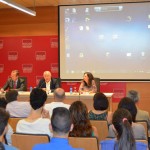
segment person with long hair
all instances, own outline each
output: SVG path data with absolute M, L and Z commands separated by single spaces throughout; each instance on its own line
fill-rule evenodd
M 114 130 L 117 136 L 116 135 L 116 139 L 112 139 L 101 141 L 101 150 L 148 150 L 147 145 L 143 143 L 139 142 L 136 142 L 134 136 L 131 124 L 132 124 L 132 117 L 129 111 L 123 108 L 117 109 L 114 113 L 112 121 Z
M 121 108 L 127 109 L 130 113 L 132 117 L 132 127 L 135 139 L 147 139 L 146 136 L 146 134 L 144 126 L 140 124 L 135 122 L 136 115 L 137 113 L 137 109 L 134 102 L 129 98 L 127 97 L 125 97 L 121 99 L 118 105 L 118 109 Z M 109 132 L 108 136 L 111 137 L 115 137 L 115 134 L 113 130 L 113 126 L 111 124 L 109 127 Z
M 82 93 L 83 92 L 96 93 L 97 91 L 96 82 L 95 84 L 94 78 L 92 74 L 93 73 L 87 72 L 85 72 L 83 77 L 83 81 L 82 79 L 79 89 L 79 92 Z
M 88 117 L 88 111 L 86 105 L 81 101 L 76 101 L 72 103 L 69 109 L 70 113 L 71 113 L 72 121 L 74 126 L 72 131 L 69 134 L 69 136 L 74 137 L 88 137 L 95 136 L 99 137 L 98 136 L 97 128 L 91 125 L 90 121 Z
M 100 92 L 98 92 L 94 95 L 93 100 L 93 105 L 94 109 L 89 111 L 88 116 L 90 120 L 107 120 L 109 125 L 110 124 L 112 123 L 112 116 L 114 114 L 110 111 L 108 111 L 109 103 L 109 102 L 106 96 L 104 96 L 106 95 Z

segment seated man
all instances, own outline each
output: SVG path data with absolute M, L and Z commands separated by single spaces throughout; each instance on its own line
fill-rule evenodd
M 54 90 L 60 86 L 57 79 L 52 78 L 51 75 L 50 71 L 45 71 L 43 74 L 43 79 L 40 80 L 38 86 L 36 87 L 41 88 L 49 93 L 49 92 L 53 92 Z
M 35 88 L 31 91 L 30 96 L 30 104 L 32 108 L 30 113 L 28 117 L 24 119 L 21 120 L 17 123 L 16 132 L 21 133 L 41 134 L 48 134 L 51 138 L 52 136 L 52 132 L 50 132 L 49 127 L 50 122 L 49 113 L 46 115 L 43 109 L 44 103 L 45 103 L 47 99 L 47 95 L 45 91 L 39 88 Z M 43 117 L 43 112 L 45 115 L 45 118 L 43 118 Z
M 0 91 L 3 92 L 8 89 L 14 89 L 20 91 L 25 91 L 26 90 L 25 81 L 23 79 L 19 78 L 19 71 L 18 70 L 14 70 L 11 72 L 11 76 L 7 81 L 3 87 L 3 89 L 2 87 Z
M 9 117 L 9 113 L 7 112 L 2 108 L 0 108 L 0 142 L 4 148 L 6 150 L 17 150 L 17 148 L 10 146 L 7 145 L 3 143 L 4 144 L 2 144 L 4 137 L 4 136 L 6 133 L 8 129 L 8 123 Z
M 54 102 L 52 102 L 47 104 L 46 103 L 44 107 L 45 109 L 45 110 L 49 111 L 50 117 L 52 116 L 53 109 L 57 107 L 64 107 L 68 109 L 69 109 L 70 105 L 68 104 L 64 104 L 64 102 L 63 102 L 65 98 L 65 93 L 64 89 L 60 88 L 57 88 L 54 92 Z
M 8 103 L 6 107 L 6 111 L 8 111 L 11 117 L 27 117 L 29 114 L 31 110 L 31 108 L 30 103 L 26 101 L 27 102 L 19 101 L 17 99 L 18 95 L 18 91 L 14 90 L 13 90 L 6 92 L 5 96 Z
M 140 97 L 138 92 L 134 90 L 130 90 L 129 92 L 128 90 L 127 97 L 128 97 L 132 99 L 135 104 L 137 108 L 137 111 L 136 120 L 141 121 L 139 120 L 143 120 L 147 121 L 149 130 L 149 134 L 150 132 L 150 117 L 148 112 L 144 110 L 142 110 L 139 108 L 140 98 Z
M 68 109 L 62 107 L 58 107 L 53 110 L 53 114 L 51 120 L 50 129 L 53 130 L 53 137 L 50 142 L 51 143 L 43 144 L 38 144 L 34 146 L 32 150 L 80 150 L 76 148 L 72 148 L 72 147 L 73 146 L 69 145 L 68 138 L 69 131 L 71 131 L 73 127 L 72 120 L 71 122 L 71 117 Z

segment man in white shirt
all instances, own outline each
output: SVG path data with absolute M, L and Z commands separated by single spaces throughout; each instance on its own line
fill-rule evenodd
M 47 92 L 48 93 L 53 92 L 56 88 L 60 87 L 60 85 L 58 79 L 56 79 L 52 78 L 52 76 L 50 72 L 51 71 L 44 71 L 43 76 L 44 77 L 40 80 L 38 85 L 37 88 L 41 88 Z
M 48 111 L 49 111 L 50 117 L 52 116 L 53 110 L 54 108 L 59 107 L 64 107 L 68 109 L 69 109 L 70 105 L 68 104 L 63 103 L 63 102 L 65 98 L 65 93 L 64 89 L 60 88 L 57 88 L 54 92 L 54 102 L 48 103 L 50 104 L 45 104 L 44 108 Z
M 8 103 L 6 107 L 6 111 L 8 111 L 11 117 L 27 117 L 29 114 L 31 110 L 31 107 L 29 102 L 25 102 L 19 101 L 17 99 L 18 95 L 18 91 L 14 90 L 9 90 L 11 91 L 6 92 L 5 96 Z

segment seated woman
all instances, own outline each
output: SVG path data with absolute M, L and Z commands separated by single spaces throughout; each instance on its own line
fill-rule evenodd
M 123 108 L 117 109 L 114 113 L 112 121 L 113 125 L 113 128 L 116 133 L 117 137 L 116 139 L 112 139 L 106 140 L 100 142 L 101 146 L 101 150 L 148 150 L 147 145 L 143 143 L 139 142 L 135 142 L 135 139 L 133 134 L 132 125 L 131 127 L 132 121 L 132 117 L 129 111 Z
M 88 111 L 86 105 L 81 101 L 76 101 L 72 103 L 69 109 L 70 113 L 71 113 L 72 121 L 74 126 L 72 131 L 69 134 L 69 136 L 74 137 L 88 137 L 95 136 L 99 137 L 98 136 L 97 128 L 91 125 L 90 120 L 88 118 Z
M 30 94 L 30 104 L 32 108 L 32 109 L 28 117 L 24 119 L 21 120 L 17 123 L 16 132 L 23 133 L 40 134 L 48 134 L 51 138 L 52 136 L 52 134 L 49 129 L 50 119 L 51 118 L 43 118 L 42 114 L 43 112 L 43 107 L 46 101 L 47 97 L 46 91 L 42 90 L 43 89 L 34 88 Z M 46 112 L 48 116 L 49 114 L 48 110 L 47 113 L 45 110 L 44 115 L 47 115 L 45 114 Z
M 92 120 L 107 120 L 109 125 L 110 123 L 111 125 L 112 119 L 112 117 L 113 113 L 109 111 L 108 110 L 109 103 L 107 97 L 102 93 L 96 93 L 93 98 L 93 104 L 94 110 L 90 110 L 88 114 L 89 119 Z
M 80 85 L 79 90 L 80 93 L 85 92 L 93 93 L 97 92 L 97 88 L 95 83 L 93 75 L 89 72 L 85 72 L 84 75 L 83 79 Z
M 143 140 L 147 139 L 146 136 L 145 129 L 143 125 L 136 123 L 135 122 L 136 115 L 137 113 L 137 109 L 134 102 L 129 98 L 127 97 L 123 97 L 125 98 L 122 98 L 118 105 L 118 109 L 121 108 L 127 109 L 131 114 L 132 118 L 132 127 L 135 139 L 145 139 Z M 115 134 L 113 130 L 113 126 L 111 124 L 109 127 L 109 135 L 107 136 L 111 137 L 115 137 Z

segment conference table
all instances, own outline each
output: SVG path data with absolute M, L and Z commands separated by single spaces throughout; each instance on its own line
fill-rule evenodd
M 89 110 L 93 109 L 93 99 L 94 93 L 90 94 L 86 93 L 81 94 L 77 93 L 73 93 L 71 94 L 68 92 L 65 93 L 66 97 L 64 101 L 64 103 L 70 104 L 75 101 L 79 100 L 86 104 L 86 105 L 88 109 Z M 22 91 L 20 92 L 19 90 L 18 94 L 19 92 L 18 97 L 18 101 L 29 101 L 29 97 L 30 93 L 29 91 Z M 113 93 L 104 93 L 107 97 L 109 101 L 109 110 L 112 111 L 112 97 Z M 48 95 L 47 93 L 48 97 L 46 103 L 49 103 L 54 101 L 54 98 L 53 93 L 49 93 Z M 0 93 L 0 97 L 4 97 L 5 95 L 5 93 Z

